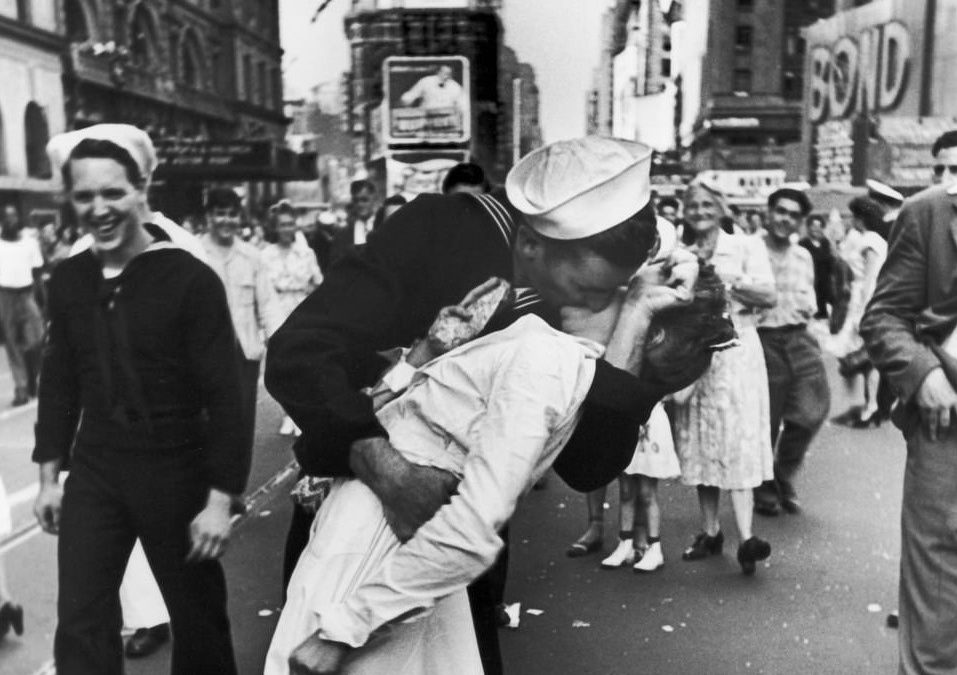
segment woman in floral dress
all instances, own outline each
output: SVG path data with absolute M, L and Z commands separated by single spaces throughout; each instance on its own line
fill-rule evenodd
M 769 391 L 763 352 L 756 329 L 757 309 L 775 304 L 776 291 L 767 250 L 762 238 L 726 233 L 719 227 L 720 219 L 727 211 L 722 194 L 698 182 L 685 193 L 685 224 L 682 236 L 685 245 L 715 267 L 731 298 L 730 310 L 741 345 L 714 354 L 709 370 L 691 387 L 677 395 L 674 418 L 676 447 L 681 465 L 683 483 L 697 487 L 702 517 L 702 530 L 683 554 L 684 560 L 694 560 L 721 553 L 724 540 L 718 516 L 720 490 L 729 490 L 740 542 L 737 557 L 745 574 L 753 574 L 758 561 L 770 556 L 770 545 L 752 534 L 753 508 L 752 489 L 773 477 L 773 459 L 770 438 Z

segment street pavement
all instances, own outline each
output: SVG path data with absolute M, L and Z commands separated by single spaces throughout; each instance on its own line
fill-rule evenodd
M 896 668 L 896 631 L 885 627 L 886 614 L 897 606 L 898 526 L 904 451 L 899 432 L 889 425 L 865 431 L 827 425 L 821 432 L 797 484 L 806 510 L 802 515 L 755 519 L 755 532 L 773 543 L 773 554 L 752 579 L 742 576 L 734 556 L 738 543 L 727 497 L 721 504 L 726 538 L 725 555 L 694 563 L 681 561 L 680 553 L 700 527 L 695 492 L 673 481 L 661 485 L 665 568 L 651 575 L 636 575 L 629 569 L 608 571 L 598 568 L 599 555 L 570 560 L 563 552 L 586 526 L 585 499 L 551 476 L 546 487 L 526 495 L 514 519 L 507 601 L 521 603 L 521 626 L 501 631 L 508 675 L 673 673 L 719 675 L 739 673 L 802 674 L 892 673 Z M 242 674 L 259 673 L 281 601 L 279 583 L 282 548 L 290 510 L 287 480 L 272 486 L 269 482 L 291 459 L 288 439 L 278 436 L 279 408 L 261 391 L 257 443 L 249 494 L 266 485 L 255 497 L 253 511 L 240 525 L 225 559 L 235 644 Z M 6 557 L 11 589 L 26 609 L 27 634 L 0 642 L 0 673 L 15 675 L 48 672 L 55 616 L 55 538 L 40 534 L 13 543 Z M 0 469 L 9 492 L 23 501 L 14 509 L 17 527 L 30 523 L 30 487 L 37 473 L 29 461 L 34 413 L 32 407 L 0 412 Z M 138 675 L 168 673 L 169 650 L 167 646 L 152 657 L 128 663 L 127 673 Z M 617 488 L 609 489 L 605 544 L 606 554 L 615 546 L 617 529 Z M 842 412 L 848 404 L 831 367 L 835 393 L 832 413 Z M 0 371 L 0 393 L 6 383 Z

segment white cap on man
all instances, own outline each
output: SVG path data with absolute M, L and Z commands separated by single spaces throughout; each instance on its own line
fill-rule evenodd
M 904 199 L 903 194 L 888 185 L 874 179 L 866 179 L 865 184 L 870 197 L 890 203 L 899 205 L 903 203 Z
M 142 178 L 148 183 L 157 164 L 157 156 L 152 141 L 146 132 L 132 125 L 126 124 L 99 124 L 77 130 L 62 133 L 51 138 L 46 147 L 53 171 L 58 174 L 75 148 L 81 141 L 89 139 L 109 141 L 127 151 L 139 168 Z
M 610 229 L 634 215 L 648 204 L 651 198 L 650 173 L 652 149 L 642 143 L 606 137 L 589 136 L 582 138 L 555 142 L 526 155 L 510 171 L 506 180 L 506 193 L 512 205 L 525 215 L 527 223 L 539 234 L 553 239 L 566 240 L 582 239 Z

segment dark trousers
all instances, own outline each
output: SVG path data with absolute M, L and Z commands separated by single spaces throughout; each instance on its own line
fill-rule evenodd
M 508 527 L 499 532 L 505 545 L 494 566 L 470 585 L 467 590 L 480 657 L 486 675 L 501 675 L 503 671 L 495 607 L 502 602 L 508 561 Z M 284 594 L 291 576 L 302 552 L 308 543 L 313 516 L 296 505 L 294 509 L 289 531 L 287 536 L 283 569 L 283 586 Z
M 931 442 L 919 428 L 914 428 L 907 437 L 907 459 L 904 478 L 901 524 L 901 567 L 899 597 L 899 647 L 901 675 L 953 675 L 957 670 L 957 430 L 952 428 L 946 436 Z
M 58 567 L 59 572 L 58 621 L 53 649 L 59 675 L 119 675 L 123 673 L 119 588 L 134 541 L 139 536 L 171 617 L 173 639 L 171 672 L 177 675 L 194 675 L 198 673 L 229 674 L 236 672 L 228 619 L 225 577 L 218 561 L 187 563 L 190 523 L 205 504 L 208 491 L 201 451 L 195 448 L 136 450 L 81 446 L 74 453 L 71 472 L 65 483 L 59 536 Z
M 258 385 L 261 361 L 242 358 L 240 366 L 240 384 L 242 392 L 245 429 L 251 444 L 255 438 L 255 427 L 257 408 Z
M 777 488 L 788 492 L 792 490 L 791 481 L 801 466 L 811 442 L 825 420 L 830 408 L 830 391 L 820 347 L 814 337 L 802 326 L 780 329 L 759 329 L 768 375 L 770 403 L 771 443 L 775 451 L 774 472 L 777 485 L 767 483 L 756 490 L 756 498 L 760 501 L 776 501 Z

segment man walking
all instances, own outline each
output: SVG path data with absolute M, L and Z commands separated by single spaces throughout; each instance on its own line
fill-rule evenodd
M 0 226 L 0 318 L 6 350 L 15 388 L 12 406 L 25 405 L 36 393 L 40 350 L 44 332 L 43 320 L 36 300 L 43 297 L 42 277 L 44 262 L 36 237 L 24 236 L 18 212 L 14 206 L 6 205 L 3 212 L 3 220 Z
M 235 332 L 242 350 L 241 371 L 241 390 L 244 403 L 243 419 L 250 439 L 254 436 L 260 364 L 265 353 L 266 339 L 283 323 L 274 288 L 262 263 L 259 250 L 238 237 L 242 221 L 242 205 L 238 194 L 230 188 L 213 188 L 208 191 L 205 206 L 208 231 L 201 239 L 207 254 L 207 261 L 224 285 Z
M 782 187 L 768 198 L 768 221 L 765 238 L 777 290 L 777 305 L 764 311 L 758 323 L 758 331 L 765 357 L 770 393 L 771 442 L 775 452 L 773 481 L 767 481 L 755 490 L 755 512 L 774 517 L 782 509 L 794 515 L 802 509 L 792 481 L 803 461 L 811 442 L 826 418 L 830 407 L 830 394 L 820 346 L 808 330 L 808 323 L 817 311 L 813 264 L 809 251 L 792 241 L 812 206 L 804 192 Z
M 60 263 L 49 284 L 49 336 L 44 351 L 33 459 L 40 465 L 40 489 L 34 509 L 43 530 L 58 535 L 58 622 L 53 651 L 60 675 L 118 675 L 123 672 L 119 586 L 135 540 L 139 537 L 171 614 L 173 636 L 172 673 L 236 673 L 227 613 L 225 579 L 218 561 L 230 537 L 230 508 L 243 491 L 250 467 L 251 439 L 243 432 L 236 340 L 221 282 L 207 265 L 172 244 L 164 231 L 144 219 L 147 184 L 157 158 L 147 134 L 129 125 L 99 125 L 54 137 L 47 146 L 52 165 L 60 171 L 78 221 L 93 237 L 92 248 Z M 71 477 L 60 487 L 59 472 L 69 465 Z
M 957 406 L 957 346 L 954 331 L 957 320 L 957 289 L 954 285 L 954 270 L 957 266 L 954 218 L 957 207 L 957 186 L 940 185 L 924 190 L 906 201 L 896 222 L 887 259 L 878 277 L 875 292 L 859 327 L 874 365 L 886 376 L 899 400 L 892 417 L 907 441 L 901 524 L 901 566 L 899 600 L 900 673 L 904 675 L 940 675 L 957 672 L 957 527 L 957 421 L 952 417 Z
M 376 188 L 370 181 L 363 179 L 353 181 L 350 185 L 350 203 L 345 227 L 337 232 L 334 236 L 330 256 L 331 262 L 335 262 L 352 250 L 364 246 L 373 231 L 376 207 Z

